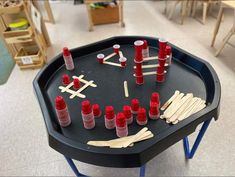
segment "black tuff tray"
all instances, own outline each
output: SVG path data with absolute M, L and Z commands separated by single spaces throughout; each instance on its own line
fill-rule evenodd
M 156 56 L 158 51 L 158 39 L 156 38 L 141 36 L 117 36 L 88 45 L 70 50 L 75 62 L 75 71 L 66 71 L 62 55 L 58 55 L 43 68 L 37 75 L 33 82 L 34 90 L 42 111 L 49 137 L 49 145 L 57 151 L 71 158 L 84 162 L 101 166 L 114 167 L 137 167 L 141 166 L 172 145 L 179 141 L 186 136 L 194 132 L 198 124 L 213 117 L 217 120 L 219 112 L 220 92 L 220 82 L 213 68 L 206 61 L 202 60 L 171 44 L 173 51 L 173 64 L 167 69 L 166 80 L 164 83 L 157 83 L 154 76 L 144 76 L 144 85 L 136 85 L 133 75 L 134 71 L 133 69 L 135 52 L 133 44 L 136 40 L 146 39 L 149 44 L 151 56 Z M 76 97 L 71 100 L 68 93 L 61 93 L 58 87 L 62 85 L 61 80 L 63 74 L 67 73 L 70 76 L 84 74 L 86 80 L 93 80 L 97 84 L 97 88 L 90 87 L 82 92 L 91 103 L 98 103 L 104 113 L 105 106 L 110 105 L 114 106 L 116 112 L 120 112 L 124 104 L 130 104 L 132 98 L 139 98 L 142 107 L 148 110 L 150 97 L 152 92 L 156 91 L 160 93 L 160 100 L 162 104 L 166 101 L 173 95 L 176 90 L 186 93 L 193 93 L 194 95 L 206 100 L 207 107 L 201 111 L 193 115 L 181 122 L 175 125 L 169 125 L 163 120 L 149 120 L 147 127 L 155 134 L 154 138 L 141 142 L 135 144 L 134 146 L 123 149 L 112 149 L 108 148 L 91 146 L 86 144 L 88 140 L 109 140 L 117 137 L 114 130 L 109 130 L 105 129 L 103 116 L 96 119 L 96 127 L 91 130 L 84 130 L 81 115 L 81 102 L 83 99 Z M 97 61 L 96 56 L 99 52 L 107 55 L 113 52 L 112 46 L 115 44 L 121 44 L 121 51 L 128 60 L 126 69 L 108 65 L 100 65 Z M 54 98 L 58 95 L 62 95 L 67 103 L 72 121 L 72 125 L 66 128 L 61 128 L 58 124 L 54 108 Z M 137 133 L 142 127 L 135 122 L 129 126 L 129 135 Z M 128 81 L 129 94 L 129 98 L 124 98 L 123 83 L 124 79 Z M 117 56 L 109 60 L 118 63 L 118 58 Z M 154 68 L 143 70 L 146 72 L 155 70 Z

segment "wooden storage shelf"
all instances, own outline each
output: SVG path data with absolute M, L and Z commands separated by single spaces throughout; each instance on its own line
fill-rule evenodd
M 87 10 L 89 21 L 89 31 L 93 31 L 94 24 L 95 25 L 111 23 L 116 23 L 120 22 L 121 23 L 121 27 L 125 27 L 125 24 L 123 18 L 123 0 L 117 0 L 117 2 L 116 6 L 113 7 L 109 6 L 106 7 L 101 9 L 92 9 L 90 6 L 91 3 L 106 2 L 112 2 L 112 0 L 87 0 L 83 1 L 85 2 Z
M 119 21 L 119 7 L 118 5 L 114 7 L 109 6 L 105 8 L 99 9 L 92 9 L 90 10 L 92 21 L 94 25 L 104 24 L 111 23 L 118 23 Z
M 8 28 L 3 32 L 3 36 L 8 44 L 18 43 L 31 42 L 33 41 L 33 35 L 32 28 L 29 26 L 27 29 L 23 30 L 12 31 Z
M 20 2 L 19 4 L 15 6 L 5 7 L 0 7 L 0 14 L 16 14 L 22 11 L 24 7 L 23 6 L 23 2 Z
M 21 48 L 17 54 L 16 54 L 14 58 L 16 62 L 19 66 L 21 69 L 36 68 L 40 67 L 44 64 L 44 60 L 41 52 L 39 51 L 41 50 L 33 51 L 27 51 L 27 54 L 25 54 L 25 52 L 23 48 Z

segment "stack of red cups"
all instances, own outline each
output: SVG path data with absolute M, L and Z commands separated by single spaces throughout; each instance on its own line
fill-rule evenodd
M 160 115 L 160 111 L 159 110 L 160 104 L 159 93 L 155 92 L 153 92 L 151 96 L 150 103 L 149 117 L 152 119 L 158 119 Z
M 165 78 L 164 75 L 164 71 L 166 60 L 166 51 L 167 41 L 165 39 L 161 38 L 159 40 L 159 51 L 158 56 L 159 66 L 157 68 L 156 73 L 157 71 L 156 76 L 156 81 L 159 82 L 164 82 Z
M 134 42 L 135 48 L 135 61 L 134 59 L 136 66 L 135 72 L 136 76 L 136 84 L 141 85 L 144 83 L 143 75 L 142 66 L 143 58 L 142 51 L 144 42 L 140 40 Z

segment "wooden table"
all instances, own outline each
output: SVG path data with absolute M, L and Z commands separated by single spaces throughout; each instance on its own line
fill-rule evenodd
M 218 49 L 215 54 L 215 56 L 218 56 L 224 47 L 225 45 L 231 37 L 235 32 L 235 1 L 222 1 L 221 5 L 217 19 L 216 25 L 214 31 L 213 37 L 211 45 L 211 47 L 213 47 L 216 39 L 216 37 L 218 33 L 220 26 L 223 14 L 225 8 L 230 8 L 234 9 L 234 18 L 233 25 L 229 32 L 225 37 L 222 43 Z

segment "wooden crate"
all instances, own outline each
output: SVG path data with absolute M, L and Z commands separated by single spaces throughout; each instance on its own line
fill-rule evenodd
M 0 14 L 15 14 L 21 12 L 23 9 L 23 0 L 22 2 L 15 6 L 9 7 L 0 7 Z
M 31 42 L 33 41 L 33 35 L 32 28 L 29 26 L 27 29 L 23 30 L 12 31 L 8 28 L 3 32 L 3 36 L 8 44 L 18 43 Z
M 26 55 L 25 56 L 24 51 L 22 47 L 17 54 L 16 54 L 14 58 L 16 62 L 21 69 L 36 68 L 43 66 L 44 62 L 44 60 L 43 56 L 40 51 L 41 50 L 33 51 L 27 51 L 28 54 Z
M 95 25 L 111 23 L 118 23 L 119 21 L 119 6 L 112 7 L 108 6 L 107 8 L 99 9 L 90 9 L 91 16 L 93 24 Z

